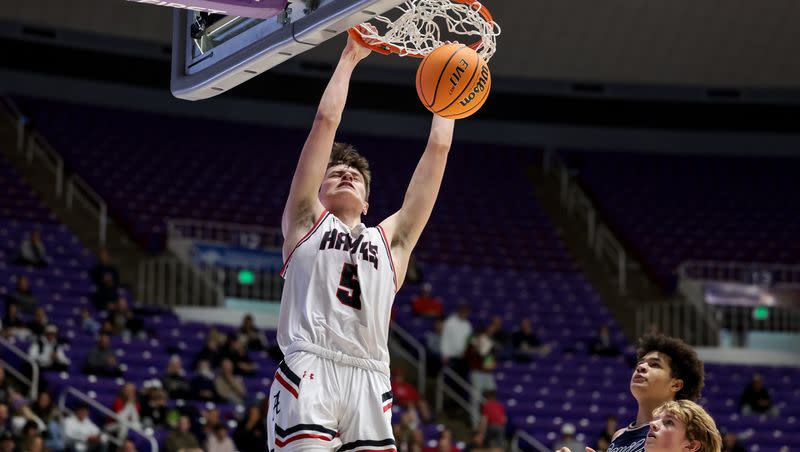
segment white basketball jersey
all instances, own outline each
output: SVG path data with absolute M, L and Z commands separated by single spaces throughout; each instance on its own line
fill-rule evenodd
M 397 285 L 390 249 L 381 227 L 366 228 L 362 223 L 352 229 L 326 210 L 313 227 L 299 242 L 287 259 L 281 272 L 285 280 L 280 309 L 277 339 L 284 354 L 290 345 L 299 342 L 310 343 L 333 352 L 339 352 L 352 357 L 380 361 L 388 368 L 389 354 L 387 345 L 391 310 Z

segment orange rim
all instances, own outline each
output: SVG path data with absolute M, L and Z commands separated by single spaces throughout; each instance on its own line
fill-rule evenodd
M 384 55 L 395 54 L 399 54 L 403 53 L 403 49 L 399 47 L 381 42 L 370 43 L 366 41 L 358 30 L 361 25 L 358 25 L 348 30 L 348 34 L 356 42 L 361 45 L 374 51 Z M 490 12 L 486 6 L 481 4 L 482 7 L 479 12 L 486 22 L 490 23 L 494 22 Z M 458 3 L 468 5 L 479 3 L 478 0 L 450 0 L 454 3 Z M 417 58 L 424 58 L 426 54 L 408 52 L 404 55 Z M 479 40 L 467 46 L 475 50 L 481 45 L 482 40 Z

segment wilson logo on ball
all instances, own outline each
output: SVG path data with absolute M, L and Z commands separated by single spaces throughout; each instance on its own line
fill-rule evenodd
M 481 75 L 476 85 L 470 93 L 462 100 L 460 102 L 461 106 L 466 106 L 475 98 L 477 94 L 485 90 L 486 83 L 488 82 L 489 75 L 489 71 L 487 66 L 483 66 L 481 69 Z

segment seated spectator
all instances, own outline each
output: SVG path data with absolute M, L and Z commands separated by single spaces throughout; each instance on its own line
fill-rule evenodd
M 753 413 L 762 414 L 771 411 L 771 402 L 769 392 L 764 386 L 761 375 L 755 374 L 750 382 L 741 395 L 739 405 L 739 409 L 742 414 L 748 415 Z
M 63 429 L 65 440 L 67 447 L 76 452 L 97 452 L 103 450 L 106 440 L 100 429 L 89 417 L 89 408 L 85 403 L 81 403 L 75 409 L 73 415 L 66 418 L 63 423 Z
M 166 424 L 167 412 L 167 395 L 160 380 L 156 379 L 152 379 L 144 382 L 142 386 L 141 409 L 141 419 L 144 426 L 162 426 Z
M 243 421 L 239 422 L 233 436 L 233 440 L 239 452 L 263 452 L 267 439 L 267 432 L 265 426 L 265 417 L 260 407 L 256 405 L 252 405 L 248 409 L 246 417 Z
M 613 437 L 617 430 L 617 420 L 615 416 L 606 416 L 606 422 L 605 427 L 598 437 L 598 441 L 597 450 L 606 450 L 612 441 Z
M 202 360 L 206 361 L 213 367 L 217 367 L 221 359 L 222 355 L 221 345 L 216 336 L 209 333 L 206 338 L 205 346 L 195 357 L 195 367 Z
M 21 411 L 25 419 L 35 421 L 43 433 L 44 445 L 48 450 L 63 450 L 66 446 L 62 426 L 62 413 L 53 402 L 52 397 L 48 391 L 40 391 L 35 402 L 31 406 L 22 406 Z
M 441 347 L 443 324 L 442 319 L 435 319 L 431 325 L 431 329 L 425 332 L 424 335 L 426 351 L 427 370 L 428 376 L 436 376 L 440 373 L 442 364 Z
M 45 311 L 42 307 L 37 307 L 34 314 L 34 318 L 26 325 L 28 329 L 34 337 L 42 336 L 44 334 L 46 326 L 48 325 L 48 319 Z
M 116 377 L 123 375 L 119 367 L 114 352 L 110 346 L 110 336 L 106 334 L 100 334 L 97 344 L 90 349 L 87 356 L 87 361 L 85 369 L 86 373 L 95 375 Z
M 739 440 L 737 436 L 734 432 L 729 431 L 724 434 L 722 441 L 722 445 L 721 452 L 746 452 L 746 448 L 744 446 Z
M 254 323 L 253 317 L 251 314 L 247 314 L 243 319 L 242 323 L 238 331 L 238 336 L 239 340 L 245 347 L 248 351 L 262 351 L 267 349 L 268 341 L 265 335 L 257 329 Z
M 396 445 L 398 451 L 417 452 L 421 452 L 424 445 L 424 439 L 422 431 L 418 427 L 418 420 L 414 419 L 412 411 L 404 411 L 400 416 L 399 422 L 393 426 Z
M 118 452 L 138 452 L 135 443 L 130 439 L 125 439 L 124 441 L 118 450 L 120 451 Z
M 43 437 L 38 425 L 35 421 L 27 421 L 24 425 L 20 434 L 19 445 L 19 450 L 26 452 L 44 452 L 44 442 Z
M 64 346 L 58 341 L 58 328 L 54 325 L 48 325 L 45 329 L 45 335 L 40 337 L 33 341 L 28 350 L 28 354 L 34 361 L 38 363 L 40 369 L 44 371 L 66 371 L 71 361 L 67 357 L 64 351 Z
M 214 436 L 214 427 L 222 422 L 219 410 L 214 407 L 201 411 L 201 417 L 200 422 L 195 426 L 198 430 L 194 432 L 200 443 L 205 444 L 210 436 Z
M 27 276 L 21 275 L 17 279 L 17 284 L 13 292 L 9 293 L 6 297 L 6 302 L 7 308 L 11 305 L 16 305 L 21 313 L 33 315 L 38 305 L 38 301 L 34 296 L 30 286 L 30 282 Z
M 191 391 L 190 383 L 182 366 L 182 362 L 180 356 L 176 355 L 172 355 L 169 360 L 166 372 L 162 380 L 163 385 L 170 398 L 175 399 L 189 399 Z
M 192 398 L 196 400 L 212 401 L 217 399 L 217 396 L 215 388 L 215 375 L 208 360 L 200 360 L 197 365 L 197 368 L 195 374 L 190 383 Z
M 456 446 L 454 442 L 452 432 L 448 428 L 444 428 L 440 433 L 437 443 L 436 452 L 458 452 L 459 449 Z
M 483 394 L 486 400 L 481 408 L 481 415 L 478 432 L 478 438 L 482 439 L 481 446 L 493 449 L 504 450 L 506 446 L 506 429 L 507 419 L 504 406 L 497 400 L 495 391 L 487 391 Z
M 444 314 L 444 309 L 442 301 L 437 297 L 432 296 L 432 287 L 430 283 L 425 283 L 420 287 L 420 292 L 412 301 L 411 305 L 413 315 L 424 317 L 441 318 Z
M 39 230 L 33 229 L 26 238 L 21 241 L 17 261 L 20 264 L 27 265 L 31 265 L 39 267 L 45 267 L 50 264 L 50 259 L 47 254 L 45 246 L 41 238 L 41 234 Z
M 234 446 L 233 442 L 229 436 L 226 427 L 222 424 L 216 424 L 212 430 L 212 435 L 209 435 L 206 441 L 205 448 L 205 452 L 234 452 Z
M 574 425 L 570 423 L 566 423 L 562 425 L 561 434 L 561 438 L 555 443 L 554 448 L 559 452 L 565 448 L 571 451 L 585 451 L 585 444 L 575 438 L 576 429 Z
M 457 372 L 463 375 L 467 374 L 467 368 L 464 356 L 469 339 L 472 334 L 472 325 L 469 320 L 470 308 L 468 304 L 463 302 L 459 304 L 456 312 L 450 315 L 444 322 L 442 332 L 441 349 L 442 361 L 444 365 L 449 365 Z
M 0 402 L 12 402 L 19 399 L 21 397 L 19 391 L 14 383 L 7 376 L 3 367 L 0 367 Z
M 228 402 L 236 404 L 240 404 L 244 403 L 245 391 L 244 385 L 240 377 L 235 375 L 233 365 L 230 359 L 225 358 L 222 361 L 219 374 L 214 381 L 215 392 L 220 398 Z
M 16 442 L 13 434 L 9 431 L 4 431 L 6 432 L 0 433 L 0 452 L 16 452 L 17 450 Z
M 11 335 L 16 336 L 30 336 L 30 331 L 25 326 L 25 322 L 22 321 L 22 318 L 19 314 L 19 305 L 13 304 L 6 304 L 6 314 L 3 318 L 3 329 L 8 330 Z
M 244 345 L 238 336 L 232 335 L 223 354 L 223 356 L 231 361 L 234 367 L 234 373 L 238 375 L 244 375 L 249 376 L 256 375 L 257 367 L 250 358 Z
M 603 325 L 599 330 L 597 335 L 590 344 L 590 352 L 593 354 L 603 356 L 616 356 L 621 353 L 619 349 L 612 341 L 609 328 L 607 325 Z
M 512 333 L 511 339 L 513 350 L 513 357 L 516 362 L 530 362 L 536 354 L 546 354 L 550 348 L 543 344 L 533 331 L 530 320 L 526 318 L 520 320 L 519 329 Z
M 107 305 L 117 300 L 119 291 L 120 281 L 119 272 L 117 268 L 111 264 L 107 250 L 104 249 L 100 252 L 98 264 L 91 268 L 89 273 L 91 281 L 95 287 L 95 291 L 92 296 L 92 300 L 97 310 L 104 311 L 107 307 Z
M 13 433 L 12 423 L 9 408 L 9 403 L 6 401 L 0 401 L 0 434 L 9 433 Z
M 181 415 L 178 420 L 177 426 L 168 433 L 165 440 L 165 448 L 166 452 L 202 452 L 196 437 L 191 433 L 190 428 L 191 425 L 189 417 L 185 415 Z
M 138 399 L 136 387 L 133 383 L 128 382 L 123 385 L 112 404 L 112 409 L 117 415 L 120 423 L 113 423 L 108 428 L 109 432 L 114 432 L 119 440 L 127 439 L 128 431 L 128 426 L 139 428 L 142 426 L 141 419 L 141 405 Z
M 405 379 L 405 372 L 401 369 L 396 369 L 393 373 L 393 377 L 391 383 L 391 387 L 393 399 L 393 403 L 407 410 L 410 409 L 415 409 L 422 421 L 426 423 L 431 421 L 431 414 L 430 409 L 426 401 L 420 398 L 419 394 L 413 385 L 409 384 Z
M 80 312 L 81 320 L 81 330 L 85 333 L 93 336 L 97 334 L 100 330 L 100 323 L 92 317 L 88 309 L 83 307 Z
M 503 322 L 501 316 L 493 316 L 489 327 L 492 332 L 490 336 L 495 345 L 497 352 L 503 351 L 512 347 L 511 335 L 503 326 Z
M 114 302 L 108 305 L 108 318 L 111 322 L 114 330 L 114 334 L 128 337 L 133 334 L 143 333 L 144 325 L 142 320 L 134 316 L 134 314 L 130 309 L 127 301 L 124 297 L 120 297 Z

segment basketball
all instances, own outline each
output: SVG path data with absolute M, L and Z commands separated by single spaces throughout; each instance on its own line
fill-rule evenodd
M 416 87 L 419 98 L 428 110 L 440 116 L 451 119 L 459 119 L 467 117 L 478 111 L 487 99 L 491 85 L 491 75 L 486 61 L 473 49 L 465 45 L 456 43 L 440 46 L 425 57 L 418 68 L 416 79 Z

